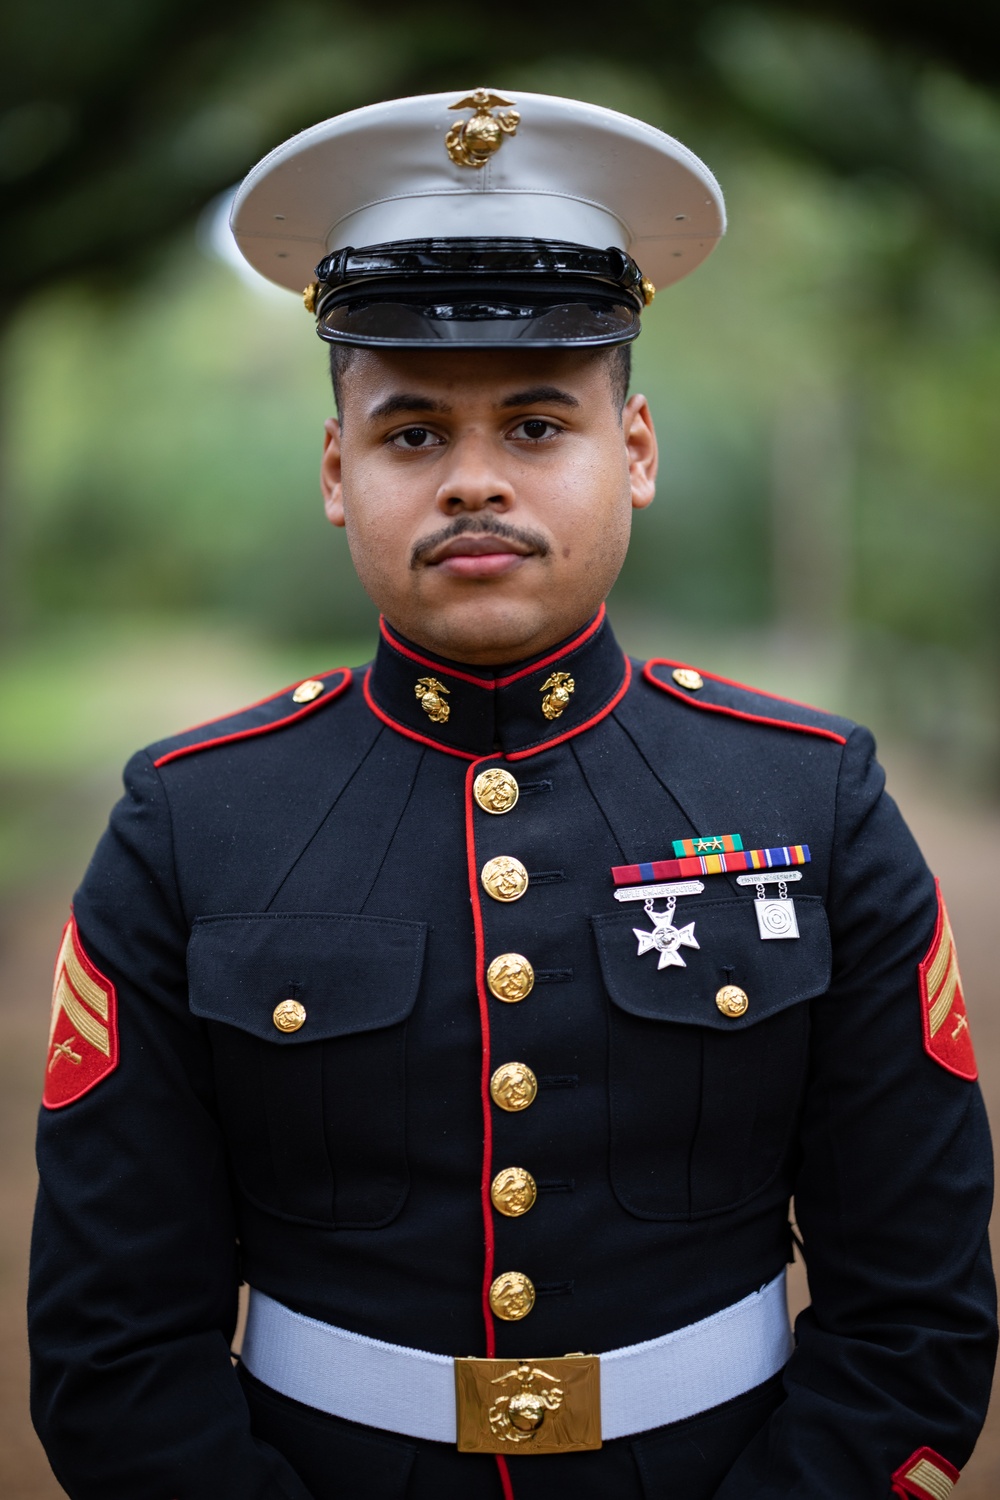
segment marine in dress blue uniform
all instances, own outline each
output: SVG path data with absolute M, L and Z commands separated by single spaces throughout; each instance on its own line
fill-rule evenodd
M 247 710 L 141 751 L 80 890 L 59 952 L 39 1144 L 40 1181 L 31 1288 L 34 1418 L 60 1481 L 74 1500 L 403 1500 L 777 1499 L 947 1500 L 983 1423 L 994 1357 L 995 1312 L 987 1243 L 991 1154 L 953 942 L 940 892 L 889 796 L 865 729 L 675 662 L 626 658 L 601 608 L 581 630 L 532 658 L 487 668 L 444 658 L 383 621 L 374 663 L 324 673 Z M 327 236 L 311 301 L 326 337 L 348 343 L 463 337 L 462 324 L 600 343 L 633 337 L 648 293 L 625 245 L 538 237 L 531 243 L 430 244 Z M 613 872 L 666 859 L 677 849 L 768 851 L 787 880 L 797 935 L 767 940 L 754 881 L 711 866 L 675 900 L 668 939 L 643 941 L 645 903 L 617 901 Z M 354 129 L 407 130 L 448 103 L 434 95 L 310 137 L 254 178 L 274 223 L 282 170 Z M 501 162 L 517 119 L 493 132 L 434 126 L 458 173 Z M 793 1195 L 813 1297 L 790 1342 L 780 1312 Z M 549 100 L 552 134 L 588 129 L 651 151 L 649 127 Z M 711 183 L 672 142 L 665 160 L 721 222 Z M 241 1280 L 254 1290 L 243 1362 L 230 1357 Z M 455 1398 L 455 1362 L 469 1355 L 484 1398 Z M 508 99 L 490 95 L 462 119 L 497 120 Z M 261 234 L 262 256 L 285 244 L 281 229 Z M 453 161 L 490 140 L 485 163 Z

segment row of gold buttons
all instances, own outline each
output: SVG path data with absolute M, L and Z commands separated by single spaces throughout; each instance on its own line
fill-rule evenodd
M 530 960 L 518 953 L 503 953 L 494 958 L 487 968 L 487 985 L 493 997 L 511 1004 L 523 1000 L 533 988 L 535 977 Z M 534 1206 L 537 1196 L 537 1183 L 528 1169 L 514 1166 L 501 1169 L 492 1179 L 490 1200 L 497 1211 L 508 1217 L 520 1217 Z M 489 1083 L 492 1102 L 507 1112 L 518 1112 L 532 1105 L 537 1093 L 537 1078 L 527 1065 L 513 1061 L 496 1068 Z M 512 1271 L 499 1274 L 490 1285 L 489 1299 L 492 1312 L 504 1321 L 519 1321 L 533 1309 L 536 1291 L 529 1277 L 520 1272 Z M 487 861 L 480 874 L 483 887 L 494 900 L 507 903 L 519 899 L 528 888 L 529 876 L 523 864 L 515 858 L 501 855 Z M 494 816 L 510 812 L 518 801 L 520 788 L 513 774 L 496 766 L 480 773 L 475 780 L 472 793 L 480 809 Z

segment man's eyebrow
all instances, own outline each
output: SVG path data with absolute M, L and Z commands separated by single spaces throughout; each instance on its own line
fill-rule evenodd
M 426 412 L 444 414 L 450 413 L 452 409 L 448 404 L 419 393 L 409 392 L 401 392 L 387 398 L 367 413 L 370 420 L 376 420 L 407 412 Z
M 567 391 L 551 385 L 539 385 L 506 396 L 498 405 L 502 409 L 521 407 L 540 403 L 561 405 L 576 408 L 580 406 L 579 400 Z

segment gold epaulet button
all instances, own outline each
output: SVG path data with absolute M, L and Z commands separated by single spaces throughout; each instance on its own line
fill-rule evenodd
M 324 683 L 316 679 L 309 679 L 299 684 L 292 693 L 293 702 L 300 705 L 310 703 L 324 692 Z
M 693 669 L 687 668 L 675 668 L 672 673 L 673 680 L 684 689 L 691 691 L 699 691 L 704 685 L 704 681 L 700 673 Z

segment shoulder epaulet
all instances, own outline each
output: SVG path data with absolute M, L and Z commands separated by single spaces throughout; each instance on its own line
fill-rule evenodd
M 149 747 L 154 763 L 159 768 L 179 758 L 222 745 L 280 730 L 322 709 L 341 695 L 350 685 L 353 675 L 350 667 L 341 667 L 289 686 L 277 693 L 235 712 L 196 726 Z
M 643 677 L 649 683 L 687 705 L 705 711 L 772 727 L 815 735 L 844 745 L 854 726 L 851 721 L 799 702 L 777 696 L 718 675 L 696 669 L 687 664 L 663 658 L 652 658 L 644 664 Z

